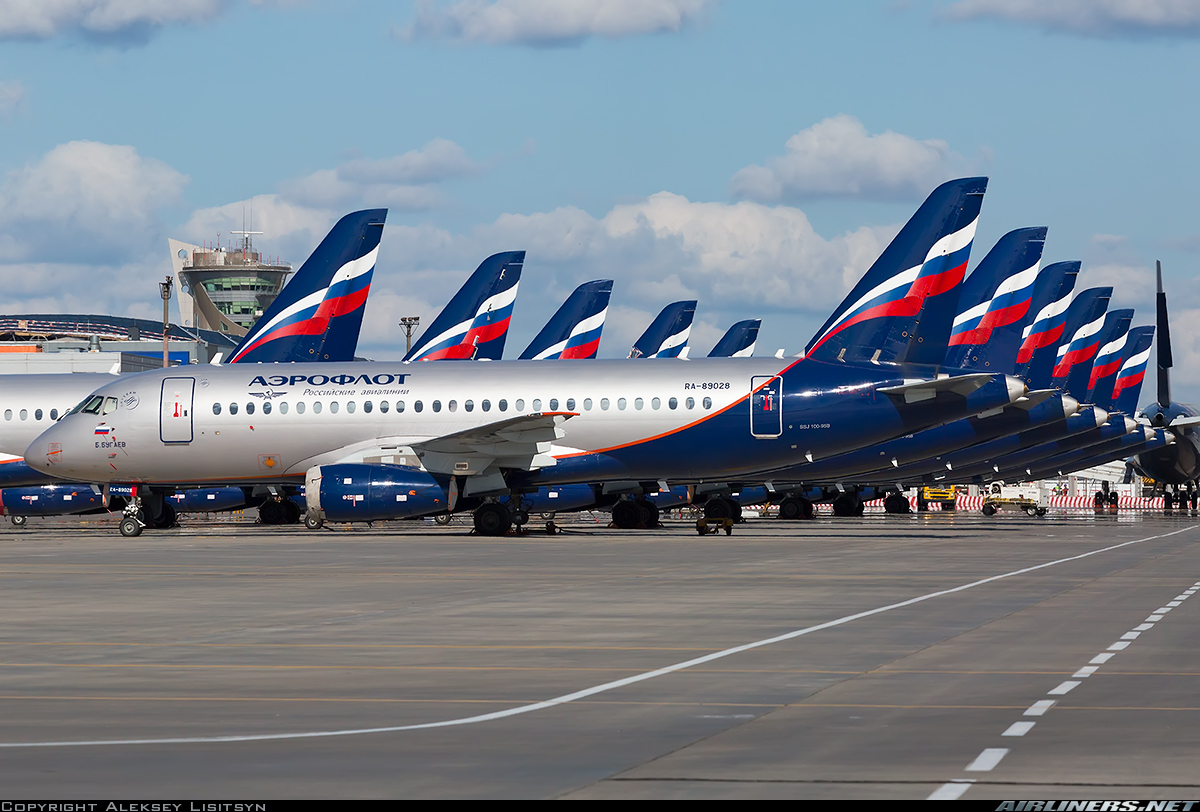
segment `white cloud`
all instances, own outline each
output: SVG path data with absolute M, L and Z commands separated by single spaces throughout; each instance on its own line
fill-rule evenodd
M 0 260 L 24 260 L 51 261 L 86 257 L 95 261 L 127 257 L 159 230 L 159 211 L 178 203 L 188 178 L 160 161 L 140 156 L 134 147 L 76 140 L 54 148 L 34 164 L 9 172 L 0 186 Z
M 856 117 L 842 114 L 822 121 L 788 138 L 785 155 L 768 159 L 766 166 L 752 165 L 739 170 L 731 179 L 730 190 L 734 197 L 766 202 L 798 201 L 822 198 L 852 198 L 882 200 L 920 199 L 938 184 L 961 173 L 968 162 L 941 140 L 920 140 L 890 131 L 872 136 Z
M 222 11 L 227 4 L 226 0 L 0 0 L 0 39 L 48 39 L 64 34 L 78 34 L 91 39 L 119 42 L 143 41 L 155 30 L 170 24 L 189 24 L 207 21 Z
M 1181 36 L 1195 36 L 1200 33 L 1200 5 L 1192 0 L 961 0 L 947 7 L 943 16 L 957 20 L 992 19 L 1035 25 L 1049 31 L 1104 37 L 1174 35 Z
M 21 83 L 17 81 L 0 82 L 0 118 L 7 118 L 17 111 L 24 99 L 25 91 Z
M 441 38 L 479 42 L 543 46 L 573 44 L 595 36 L 612 39 L 638 35 L 678 32 L 686 25 L 700 19 L 719 0 L 493 0 L 464 0 L 445 6 L 426 0 L 418 3 L 414 22 L 395 31 L 402 39 Z
M 442 204 L 445 198 L 434 184 L 441 181 L 477 174 L 481 169 L 458 144 L 438 137 L 422 148 L 382 160 L 353 159 L 331 169 L 320 170 L 305 177 L 281 184 L 281 192 L 294 203 L 307 206 L 344 208 L 350 205 L 386 206 L 409 211 L 426 210 Z

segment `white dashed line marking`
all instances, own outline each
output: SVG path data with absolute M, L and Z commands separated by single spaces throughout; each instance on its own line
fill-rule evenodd
M 1122 642 L 1116 642 L 1108 647 L 1108 651 L 1119 651 L 1123 650 L 1131 644 L 1127 641 Z
M 1102 653 L 1092 658 L 1088 663 L 1095 664 L 1104 664 L 1115 655 L 1112 653 Z
M 981 752 L 981 754 L 964 769 L 967 771 L 984 772 L 993 770 L 1005 756 L 1010 751 L 1006 748 L 987 748 Z
M 1056 700 L 1039 700 L 1026 710 L 1023 715 L 1028 716 L 1042 716 L 1052 707 L 1056 704 Z
M 1183 602 L 1178 600 L 1167 602 L 1166 606 L 1171 608 L 1178 607 Z
M 1088 665 L 1090 666 L 1085 666 L 1071 676 L 1077 679 L 1082 678 L 1086 678 L 1098 670 L 1098 666 Z
M 1159 614 L 1153 614 L 1148 616 L 1146 620 L 1148 622 L 1156 622 L 1162 620 L 1164 616 Z
M 1135 627 L 1133 631 L 1141 632 L 1142 631 L 1146 631 L 1152 628 L 1154 624 L 1150 622 L 1147 622 Z
M 1082 683 L 1075 681 L 1064 681 L 1054 688 L 1047 692 L 1048 695 L 1065 695 Z
M 1002 733 L 1002 736 L 1009 737 L 1019 737 L 1023 736 L 1027 733 L 1034 727 L 1035 723 L 1028 721 L 1019 721 L 1014 723 Z
M 944 784 L 928 797 L 927 800 L 957 800 L 969 789 L 973 781 L 969 780 L 958 780 Z
M 1132 640 L 1136 639 L 1140 636 L 1141 632 L 1137 631 L 1131 631 L 1122 635 L 1122 640 Z

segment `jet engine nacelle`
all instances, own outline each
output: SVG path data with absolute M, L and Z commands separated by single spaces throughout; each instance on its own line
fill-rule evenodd
M 60 484 L 18 488 L 5 488 L 0 491 L 0 513 L 15 516 L 54 516 L 104 510 L 104 501 L 102 495 L 87 485 L 71 484 Z
M 448 488 L 428 473 L 415 468 L 395 465 L 346 463 L 313 467 L 306 474 L 306 498 L 309 509 L 320 511 L 326 520 L 337 522 L 361 522 L 407 518 L 443 512 L 448 509 Z

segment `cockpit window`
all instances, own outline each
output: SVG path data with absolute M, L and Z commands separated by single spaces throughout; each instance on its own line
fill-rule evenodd
M 101 396 L 94 396 L 82 402 L 70 413 L 74 414 L 80 412 L 88 414 L 99 414 L 102 405 L 105 399 Z
M 102 414 L 107 415 L 117 410 L 118 404 L 117 398 L 113 397 L 106 397 L 104 404 Z

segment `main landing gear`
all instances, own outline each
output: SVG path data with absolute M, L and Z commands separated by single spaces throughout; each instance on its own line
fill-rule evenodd
M 612 523 L 621 529 L 651 529 L 659 526 L 659 510 L 657 506 L 645 499 L 622 499 L 614 504 L 612 510 Z
M 815 513 L 813 503 L 805 497 L 790 495 L 780 501 L 778 517 L 785 520 L 809 520 L 813 518 Z

